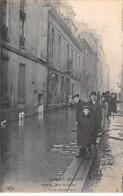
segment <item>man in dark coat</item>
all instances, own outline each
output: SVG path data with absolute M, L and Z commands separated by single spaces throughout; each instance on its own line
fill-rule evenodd
M 99 128 L 100 130 L 101 128 L 101 123 L 102 117 L 101 106 L 99 102 L 97 101 L 97 97 L 96 92 L 93 91 L 90 96 L 91 100 L 88 102 L 86 103 L 90 106 L 91 114 L 92 116 L 93 114 L 94 124 L 92 134 L 92 140 L 93 148 L 97 147 L 96 146 L 96 142 Z
M 105 99 L 108 104 L 108 111 L 107 118 L 108 120 L 111 116 L 111 99 L 110 92 L 108 91 L 106 91 L 106 95 Z
M 91 138 L 93 129 L 94 119 L 93 121 L 93 116 L 91 116 L 90 111 L 90 107 L 87 105 L 86 104 L 83 108 L 83 112 L 81 117 L 79 118 L 78 125 L 78 138 L 77 145 L 81 148 L 88 149 L 90 156 L 91 154 Z M 81 155 L 81 153 L 79 153 L 76 157 L 82 156 Z
M 111 96 L 110 107 L 111 111 L 113 114 L 113 119 L 114 117 L 114 113 L 117 113 L 117 98 L 116 93 L 112 93 Z
M 75 94 L 73 97 L 73 99 L 76 104 L 76 125 L 78 122 L 79 118 L 82 113 L 82 109 L 85 103 L 85 102 L 80 99 L 79 94 Z
M 76 104 L 76 118 L 77 132 L 77 143 L 78 141 L 78 122 L 81 116 L 82 116 L 82 112 L 84 112 L 82 110 L 85 103 L 85 102 L 80 99 L 79 94 L 76 94 L 72 97 L 73 99 Z M 79 154 L 81 154 L 85 152 L 87 150 L 84 148 L 80 148 L 80 150 L 78 154 L 78 158 L 79 156 Z

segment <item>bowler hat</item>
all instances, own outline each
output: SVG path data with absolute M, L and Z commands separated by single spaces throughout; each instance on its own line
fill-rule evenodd
M 91 95 L 97 95 L 95 91 L 93 91 L 92 90 Z
M 83 111 L 85 109 L 90 109 L 89 105 L 84 105 L 83 107 Z
M 72 98 L 80 97 L 79 96 L 79 94 L 75 94 L 75 96 L 74 94 Z

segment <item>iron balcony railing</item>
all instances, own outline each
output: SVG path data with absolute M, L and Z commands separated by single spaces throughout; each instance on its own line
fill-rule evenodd
M 8 27 L 7 27 L 4 25 L 2 25 L 1 28 L 1 34 L 2 38 L 7 39 L 8 37 Z

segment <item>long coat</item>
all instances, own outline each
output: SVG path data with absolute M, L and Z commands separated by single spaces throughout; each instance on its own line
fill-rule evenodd
M 86 147 L 90 146 L 92 132 L 93 130 L 93 118 L 90 114 L 87 116 L 84 115 L 84 112 L 78 122 L 78 134 L 77 145 L 80 147 Z
M 103 129 L 107 129 L 106 116 L 108 113 L 108 104 L 106 101 L 100 103 L 101 105 L 102 115 L 101 128 Z
M 97 101 L 96 102 L 94 105 L 92 101 L 90 101 L 86 103 L 90 106 L 91 115 L 93 116 L 94 120 L 94 124 L 92 133 L 92 137 L 96 138 L 98 133 L 98 129 L 102 128 L 101 127 L 102 114 L 101 107 L 100 103 Z
M 110 108 L 111 112 L 116 113 L 117 113 L 117 102 L 116 98 L 111 98 L 110 104 Z
M 78 103 L 76 105 L 76 121 L 77 123 L 80 117 L 81 116 L 82 116 L 83 111 L 83 107 L 85 103 L 85 102 L 80 99 Z
M 111 116 L 111 97 L 110 96 L 106 96 L 106 98 L 105 99 L 108 104 L 108 114 L 107 115 L 108 117 Z

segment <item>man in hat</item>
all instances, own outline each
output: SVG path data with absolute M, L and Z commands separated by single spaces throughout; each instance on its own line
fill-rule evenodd
M 90 106 L 91 114 L 92 116 L 93 114 L 94 124 L 92 134 L 92 146 L 93 150 L 94 150 L 96 146 L 96 142 L 98 133 L 98 130 L 101 129 L 101 123 L 102 117 L 101 106 L 99 102 L 97 100 L 97 95 L 95 91 L 93 91 L 92 93 L 91 91 L 90 99 L 92 99 L 88 102 L 86 103 Z
M 85 102 L 80 99 L 79 94 L 76 94 L 72 97 L 73 99 L 76 104 L 76 118 L 77 132 L 77 143 L 78 141 L 78 122 L 80 118 L 82 115 L 82 110 L 85 103 Z M 81 149 L 80 147 L 80 152 L 78 153 L 82 153 L 85 152 L 85 149 Z
M 73 97 L 74 103 L 76 103 L 76 125 L 78 122 L 79 118 L 82 113 L 82 109 L 85 103 L 85 102 L 80 99 L 79 94 L 75 94 Z

